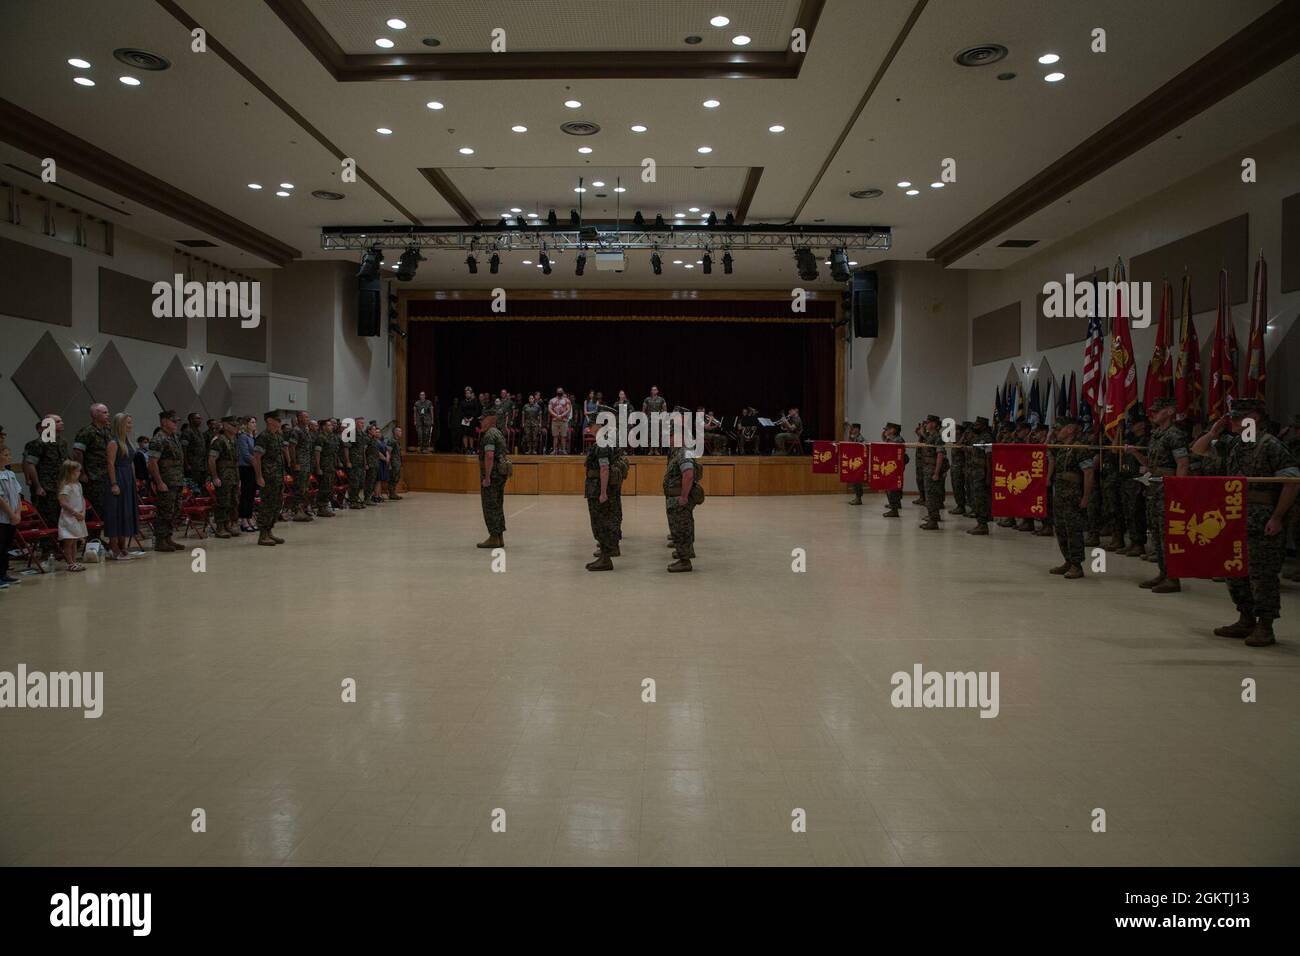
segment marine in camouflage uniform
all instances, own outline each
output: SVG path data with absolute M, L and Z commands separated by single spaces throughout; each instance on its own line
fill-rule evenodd
M 966 533 L 974 535 L 988 535 L 991 516 L 991 447 L 979 448 L 975 445 L 992 445 L 994 438 L 988 420 L 980 415 L 972 425 L 968 456 L 967 472 L 969 491 L 968 495 L 970 514 L 976 519 L 977 525 Z
M 525 454 L 538 454 L 543 446 L 543 423 L 544 409 L 537 396 L 533 395 L 528 403 L 524 405 L 522 412 L 522 422 Z
M 1245 639 L 1245 644 L 1255 647 L 1274 644 L 1273 622 L 1280 616 L 1280 573 L 1285 557 L 1285 518 L 1300 489 L 1296 484 L 1255 484 L 1246 485 L 1245 494 L 1249 577 L 1227 577 L 1228 590 L 1239 613 L 1238 622 L 1214 630 L 1217 636 Z M 1252 477 L 1279 477 L 1300 478 L 1300 467 L 1296 458 L 1278 438 L 1264 430 L 1264 403 L 1256 399 L 1232 400 L 1229 415 L 1234 433 L 1224 434 L 1229 424 L 1222 418 L 1191 447 L 1200 456 L 1213 444 L 1224 465 L 1224 474 Z M 1255 441 L 1246 442 L 1239 433 L 1248 419 L 1256 426 Z
M 1087 507 L 1091 500 L 1095 477 L 1094 460 L 1097 452 L 1090 448 L 1064 448 L 1051 450 L 1051 486 L 1054 509 L 1054 531 L 1064 562 L 1059 566 L 1051 569 L 1051 573 L 1061 575 L 1068 579 L 1082 579 L 1085 541 L 1084 534 Z M 1075 444 L 1079 438 L 1077 419 L 1064 416 L 1057 420 L 1057 444 Z
M 386 452 L 377 424 L 372 423 L 368 430 L 368 441 L 366 447 L 366 463 L 364 475 L 364 502 L 377 505 L 381 500 L 376 493 L 380 455 Z
M 417 433 L 417 450 L 421 453 L 431 450 L 432 444 L 432 435 L 435 415 L 433 403 L 429 401 L 424 392 L 420 392 L 418 400 L 414 404 L 413 410 Z
M 903 493 L 902 488 L 895 490 L 887 491 L 886 496 L 888 507 L 881 517 L 900 517 L 900 508 L 902 503 Z M 887 422 L 882 431 L 882 441 L 892 443 L 904 444 L 904 440 L 901 434 L 901 425 L 897 423 Z M 903 475 L 905 480 L 906 466 L 910 459 L 908 455 L 904 454 L 903 461 Z
M 296 422 L 289 435 L 288 443 L 292 446 L 294 490 L 294 510 L 293 521 L 305 522 L 313 520 L 310 505 L 310 481 L 314 464 L 314 438 L 310 420 L 305 412 L 299 412 Z
M 366 462 L 369 445 L 369 438 L 364 417 L 358 417 L 354 419 L 355 429 L 354 440 L 351 442 L 343 441 L 344 455 L 348 478 L 348 509 L 364 509 L 366 505 L 362 493 L 366 470 Z
M 279 416 L 274 412 L 267 412 L 264 417 L 266 429 L 257 436 L 254 444 L 253 464 L 259 487 L 256 517 L 259 534 L 258 545 L 271 546 L 285 543 L 284 539 L 277 537 L 272 533 L 275 523 L 280 517 L 283 495 L 284 444 Z
M 328 419 L 322 424 L 313 444 L 314 468 L 317 478 L 316 514 L 320 517 L 333 517 L 333 491 L 339 459 L 339 437 L 335 431 L 335 419 Z
M 845 441 L 853 443 L 866 443 L 864 436 L 862 434 L 860 424 L 854 422 L 850 428 Z M 849 504 L 860 506 L 862 503 L 862 498 L 864 490 L 864 482 L 856 482 L 849 485 L 854 497 L 850 500 Z
M 1282 440 L 1295 459 L 1300 460 L 1300 415 L 1296 415 L 1291 426 L 1287 429 Z M 1290 519 L 1290 527 L 1291 541 L 1300 555 L 1300 505 L 1292 505 Z M 1290 580 L 1300 582 L 1300 566 L 1289 575 Z
M 944 499 L 944 477 L 948 467 L 947 459 L 940 434 L 941 419 L 936 415 L 927 415 L 921 439 L 922 447 L 918 449 L 918 465 L 924 484 L 927 520 L 919 526 L 924 530 L 939 530 L 938 522 Z
M 59 482 L 63 461 L 69 458 L 69 448 L 62 436 L 64 427 L 61 417 L 53 414 L 45 417 L 54 419 L 55 434 L 54 441 L 44 442 L 41 437 L 45 430 L 43 422 L 38 422 L 36 428 L 38 436 L 24 446 L 22 461 L 32 503 L 48 528 L 57 528 L 61 508 L 59 500 Z
M 1147 542 L 1145 488 L 1135 479 L 1141 474 L 1141 465 L 1136 457 L 1126 451 L 1120 458 L 1120 469 L 1122 504 L 1129 545 L 1121 555 L 1141 557 L 1145 552 Z M 1133 445 L 1145 444 L 1147 424 L 1144 413 L 1132 421 L 1126 443 Z
M 612 570 L 613 566 L 611 558 L 620 555 L 621 519 L 620 499 L 625 455 L 620 461 L 620 449 L 615 446 L 604 446 L 593 442 L 586 452 L 584 494 L 587 501 L 592 532 L 599 547 L 594 560 L 586 565 L 588 571 Z
M 74 457 L 83 464 L 81 478 L 85 500 L 93 507 L 95 519 L 104 520 L 105 479 L 107 475 L 107 446 L 113 437 L 108 421 L 108 411 L 106 406 L 98 404 L 91 407 L 92 421 L 77 432 L 72 447 Z M 91 531 L 93 537 L 99 533 Z
M 672 539 L 674 563 L 667 568 L 671 572 L 688 572 L 693 570 L 691 561 L 694 557 L 695 526 L 693 512 L 697 504 L 703 501 L 702 475 L 704 465 L 696 458 L 687 457 L 680 434 L 674 434 L 673 443 L 665 470 L 663 485 L 669 533 Z M 691 483 L 690 489 L 686 489 L 687 475 Z
M 1186 434 L 1174 420 L 1176 401 L 1172 398 L 1160 397 L 1152 402 L 1153 426 L 1147 450 L 1132 449 L 1147 472 L 1156 478 L 1187 474 L 1189 450 Z M 1167 578 L 1163 538 L 1164 506 L 1165 500 L 1162 482 L 1153 482 L 1146 488 L 1147 522 L 1148 535 L 1153 543 L 1159 574 L 1139 585 L 1156 593 L 1171 593 L 1181 591 L 1178 579 Z
M 397 495 L 397 488 L 400 480 L 402 468 L 403 437 L 401 427 L 395 426 L 391 437 L 386 440 L 390 456 L 387 486 L 387 497 L 391 500 L 401 500 L 401 496 Z
M 153 521 L 154 551 L 167 552 L 185 550 L 172 539 L 181 517 L 180 505 L 182 488 L 186 477 L 185 469 L 186 465 L 184 448 L 177 433 L 176 413 L 170 409 L 159 413 L 161 431 L 149 441 L 148 466 L 156 487 L 155 516 Z
M 1102 521 L 1111 531 L 1110 541 L 1104 546 L 1107 551 L 1118 552 L 1126 549 L 1127 524 L 1123 498 L 1123 455 L 1117 448 L 1117 442 L 1109 436 L 1103 442 L 1107 449 L 1100 453 L 1097 462 L 1100 481 L 1100 495 L 1093 495 L 1102 499 Z
M 212 479 L 216 501 L 215 508 L 216 538 L 228 538 L 240 535 L 237 525 L 237 508 L 239 488 L 238 452 L 235 439 L 239 420 L 234 416 L 226 416 L 221 420 L 222 430 L 212 440 L 208 453 L 209 475 Z
M 503 536 L 506 529 L 504 510 L 504 494 L 510 462 L 505 437 L 496 425 L 495 412 L 490 408 L 480 417 L 480 431 L 478 452 L 481 504 L 488 536 L 486 540 L 476 545 L 480 548 L 491 548 L 504 547 Z M 488 477 L 484 478 L 485 469 L 490 469 Z
M 202 421 L 201 416 L 196 413 L 191 413 L 180 430 L 178 437 L 183 453 L 183 478 L 192 484 L 200 495 L 204 492 L 208 473 L 207 463 L 208 459 L 207 448 L 201 427 Z
M 952 458 L 950 475 L 955 504 L 947 513 L 955 515 L 967 515 L 968 487 L 968 464 L 971 455 L 970 448 L 972 423 L 967 421 L 960 423 L 956 444 L 961 447 L 952 453 Z

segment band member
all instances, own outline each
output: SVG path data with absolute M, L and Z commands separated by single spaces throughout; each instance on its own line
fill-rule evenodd
M 417 448 L 420 453 L 431 451 L 432 441 L 432 434 L 435 417 L 434 407 L 432 402 L 428 400 L 425 392 L 421 391 L 413 409 L 417 432 Z
M 902 489 L 886 491 L 888 507 L 887 511 L 883 513 L 882 517 L 893 518 L 900 517 L 900 507 L 902 503 Z M 882 441 L 900 444 L 904 442 L 901 432 L 901 425 L 897 423 L 887 422 L 881 433 Z M 905 474 L 906 466 L 911 457 L 905 454 L 903 460 Z
M 865 443 L 860 424 L 855 422 L 850 425 L 845 441 L 855 443 Z M 862 497 L 864 490 L 864 484 L 860 482 L 851 483 L 851 490 L 854 496 L 848 504 L 860 506 L 862 503 Z
M 476 422 L 483 409 L 471 386 L 466 386 L 460 405 L 458 426 L 462 451 L 467 454 L 473 454 L 475 450 L 476 434 Z
M 706 451 L 710 454 L 727 454 L 728 438 L 723 428 L 722 422 L 711 412 L 702 407 L 697 412 L 703 415 L 705 429 L 704 436 Z
M 539 392 L 534 392 L 529 395 L 528 403 L 524 405 L 522 412 L 523 437 L 525 454 L 539 454 L 544 447 L 544 438 L 543 409 Z
M 759 426 L 757 409 L 753 407 L 745 407 L 738 419 L 736 443 L 739 454 L 759 454 Z
M 779 423 L 781 430 L 776 436 L 774 454 L 781 453 L 789 455 L 797 455 L 802 453 L 802 445 L 801 436 L 803 429 L 803 424 L 799 416 L 797 407 L 792 407 Z

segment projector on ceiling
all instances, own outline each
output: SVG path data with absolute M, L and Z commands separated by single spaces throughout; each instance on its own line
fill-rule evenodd
M 623 252 L 620 250 L 615 252 L 596 252 L 595 255 L 596 266 L 598 271 L 611 271 L 619 273 L 623 272 L 625 268 L 625 258 Z

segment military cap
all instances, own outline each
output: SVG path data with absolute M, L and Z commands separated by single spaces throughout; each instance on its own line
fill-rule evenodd
M 977 416 L 973 424 L 976 427 L 981 427 L 985 428 L 989 427 L 989 420 L 984 416 Z
M 160 411 L 158 416 L 160 421 L 167 420 L 171 420 L 175 421 L 177 417 L 177 413 L 173 410 L 167 410 Z
M 927 423 L 932 422 L 941 424 L 942 420 L 938 415 L 930 414 L 927 415 L 925 420 Z
M 1240 398 L 1231 400 L 1229 411 L 1230 418 L 1238 418 L 1253 415 L 1262 415 L 1265 411 L 1265 405 L 1262 400 L 1251 398 Z
M 1176 402 L 1174 398 L 1161 396 L 1154 399 L 1151 403 L 1151 410 L 1156 411 L 1176 406 Z
M 892 428 L 896 430 L 901 432 L 902 428 L 900 424 L 893 422 L 888 422 L 885 424 L 885 428 Z
M 224 424 L 238 424 L 239 420 L 237 416 L 229 415 L 222 417 L 220 421 Z
M 961 423 L 959 427 L 963 430 L 969 429 L 973 427 L 973 423 L 968 420 Z
M 263 418 L 267 420 L 273 419 L 280 420 L 280 415 L 278 411 L 274 410 L 269 410 L 264 413 Z

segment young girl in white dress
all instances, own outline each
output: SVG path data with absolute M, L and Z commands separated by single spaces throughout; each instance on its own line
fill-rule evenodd
M 65 460 L 61 468 L 59 498 L 61 509 L 58 525 L 59 538 L 63 546 L 67 570 L 71 572 L 85 571 L 85 567 L 75 561 L 79 542 L 86 538 L 85 509 L 82 487 L 79 480 L 82 466 L 74 460 Z

